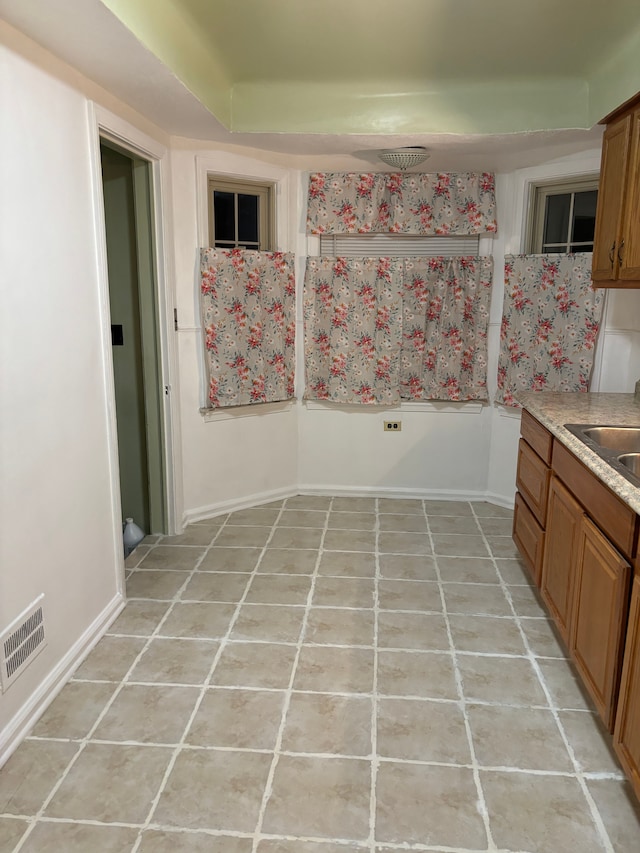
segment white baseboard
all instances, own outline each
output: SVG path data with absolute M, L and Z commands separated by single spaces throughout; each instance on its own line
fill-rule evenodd
M 491 492 L 485 492 L 484 500 L 499 506 L 509 509 L 514 509 L 515 488 L 514 486 L 514 494 L 508 497 Z
M 304 484 L 299 486 L 298 493 L 308 495 L 326 495 L 361 497 L 371 497 L 429 500 L 466 501 L 487 501 L 505 507 L 513 508 L 513 498 L 498 495 L 481 490 L 476 491 L 437 489 L 416 489 L 384 486 L 366 487 L 328 485 L 324 486 L 313 486 Z
M 183 518 L 183 525 L 211 518 L 239 510 L 258 506 L 273 501 L 299 495 L 371 497 L 429 500 L 472 501 L 487 501 L 506 508 L 513 508 L 514 503 L 513 498 L 484 491 L 443 490 L 417 489 L 378 486 L 369 487 L 327 485 L 319 486 L 303 484 L 299 486 L 258 493 L 239 499 L 234 499 L 196 508 L 185 512 Z
M 260 505 L 294 496 L 301 493 L 297 486 L 289 487 L 266 491 L 239 498 L 222 501 L 216 503 L 187 510 L 183 513 L 183 526 L 194 522 L 211 518 L 231 512 Z
M 33 727 L 40 717 L 65 685 L 77 667 L 93 648 L 125 606 L 126 600 L 122 594 L 117 594 L 48 675 L 34 691 L 23 706 L 0 732 L 0 768 L 5 763 Z

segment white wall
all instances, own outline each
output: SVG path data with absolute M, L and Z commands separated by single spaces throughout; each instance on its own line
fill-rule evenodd
M 533 183 L 556 178 L 575 177 L 597 173 L 600 167 L 600 150 L 595 150 L 557 159 L 546 164 L 501 175 L 496 178 L 498 217 L 498 232 L 494 246 L 494 277 L 489 349 L 489 377 L 491 398 L 495 394 L 500 320 L 504 286 L 504 255 L 524 251 L 529 186 Z M 591 386 L 591 391 L 612 392 L 633 392 L 636 379 L 640 378 L 640 291 L 614 290 L 607 291 L 600 333 L 597 342 Z M 513 499 L 515 481 L 520 419 L 518 413 L 494 405 L 491 422 L 491 447 L 486 494 L 502 499 Z
M 250 154 L 208 150 L 199 143 L 175 139 L 172 154 L 173 210 L 179 331 L 180 399 L 182 437 L 184 520 L 189 521 L 296 492 L 297 479 L 297 409 L 294 403 L 275 404 L 236 414 L 222 411 L 203 415 L 200 410 L 205 404 L 206 382 L 203 374 L 202 339 L 199 314 L 199 247 L 207 245 L 206 177 L 208 172 L 270 181 L 276 183 L 277 225 L 277 249 L 284 251 L 294 250 L 292 217 L 295 207 L 290 170 L 258 159 Z
M 103 337 L 108 327 L 99 296 L 99 239 L 95 232 L 90 156 L 93 140 L 87 113 L 90 98 L 165 143 L 169 142 L 158 129 L 0 22 L 0 85 L 3 131 L 0 141 L 0 217 L 2 310 L 0 314 L 0 463 L 0 631 L 41 593 L 45 593 L 48 646 L 0 700 L 0 760 L 119 607 L 122 559 L 117 536 L 118 516 L 109 439 L 111 397 Z M 209 145 L 171 140 L 173 201 L 168 210 L 176 267 L 176 302 L 178 309 L 179 407 L 183 463 L 175 471 L 187 520 L 303 490 L 465 497 L 489 496 L 508 504 L 513 498 L 519 420 L 492 406 L 457 413 L 444 406 L 380 411 L 335 410 L 301 403 L 276 406 L 243 416 L 199 413 L 204 400 L 197 292 L 199 246 L 205 242 L 202 195 L 206 170 L 274 180 L 278 187 L 278 248 L 297 252 L 299 290 L 308 241 L 303 229 L 305 173 L 286 168 L 286 157 L 246 151 L 214 151 Z M 498 177 L 499 234 L 493 244 L 495 274 L 490 333 L 490 382 L 495 380 L 504 252 L 520 251 L 525 189 L 529 180 L 598 170 L 599 154 L 595 152 Z M 597 388 L 606 391 L 631 391 L 640 373 L 640 291 L 609 293 L 605 325 L 598 347 Z M 403 420 L 400 434 L 382 432 L 384 418 Z M 298 394 L 303 393 L 301 345 L 298 354 Z M 299 299 L 298 338 L 302 343 L 301 303 Z
M 301 404 L 299 478 L 302 489 L 367 493 L 392 492 L 436 497 L 453 496 L 484 497 L 508 505 L 513 503 L 520 422 L 519 412 L 489 403 L 479 412 L 469 414 L 466 406 L 458 414 L 435 412 L 436 407 L 402 407 L 382 411 L 342 410 L 335 408 Z M 498 232 L 494 239 L 483 241 L 480 253 L 491 252 L 495 260 L 488 347 L 488 380 L 490 401 L 495 394 L 504 283 L 504 254 L 523 252 L 529 185 L 547 179 L 598 173 L 600 164 L 600 150 L 560 158 L 543 165 L 496 176 Z M 597 348 L 592 388 L 601 391 L 632 391 L 636 379 L 640 378 L 640 291 L 609 291 Z M 301 216 L 297 250 L 301 255 L 318 252 L 314 238 L 306 238 Z M 402 419 L 402 433 L 383 433 L 384 419 Z M 302 174 L 299 204 L 303 209 L 305 178 Z
M 0 464 L 0 631 L 6 628 L 42 592 L 48 645 L 0 698 L 0 764 L 34 718 L 122 605 L 123 560 L 109 441 L 109 397 L 104 342 L 109 322 L 101 305 L 94 198 L 90 162 L 94 141 L 88 113 L 88 100 L 76 73 L 0 22 L 0 70 L 2 130 L 0 137 L 0 282 L 3 300 L 0 315 Z M 113 110 L 115 102 L 108 94 L 103 101 Z

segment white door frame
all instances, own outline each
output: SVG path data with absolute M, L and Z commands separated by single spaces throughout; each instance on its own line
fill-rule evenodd
M 173 317 L 175 304 L 170 200 L 171 196 L 169 152 L 166 147 L 123 119 L 93 102 L 88 103 L 92 189 L 97 250 L 104 378 L 108 418 L 109 460 L 116 553 L 122 554 L 121 506 L 114 379 L 110 329 L 110 307 L 100 147 L 100 138 L 106 138 L 132 154 L 150 162 L 153 193 L 153 220 L 157 285 L 158 329 L 162 381 L 165 388 L 163 412 L 165 480 L 168 533 L 180 532 L 183 512 L 181 481 L 181 457 L 177 351 Z M 122 592 L 124 587 L 124 557 L 119 582 Z

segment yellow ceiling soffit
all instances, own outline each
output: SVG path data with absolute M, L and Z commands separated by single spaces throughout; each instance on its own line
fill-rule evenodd
M 174 0 L 125 0 L 100 0 L 170 70 L 227 129 L 236 132 L 279 133 L 362 133 L 379 134 L 408 133 L 460 133 L 491 134 L 592 127 L 598 120 L 640 89 L 640 29 L 631 27 L 625 43 L 586 80 L 579 77 L 559 77 L 465 81 L 432 80 L 421 90 L 413 79 L 403 87 L 383 81 L 309 83 L 283 80 L 232 82 L 210 36 L 201 35 Z
M 231 125 L 231 83 L 225 70 L 208 43 L 199 37 L 197 30 L 188 24 L 181 13 L 170 0 L 113 0 L 100 0 L 104 5 L 130 30 L 143 45 L 171 70 L 189 91 L 228 129 Z

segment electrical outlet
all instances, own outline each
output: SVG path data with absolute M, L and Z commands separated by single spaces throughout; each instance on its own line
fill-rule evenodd
M 390 431 L 397 432 L 401 431 L 402 427 L 402 421 L 384 421 L 384 431 Z

